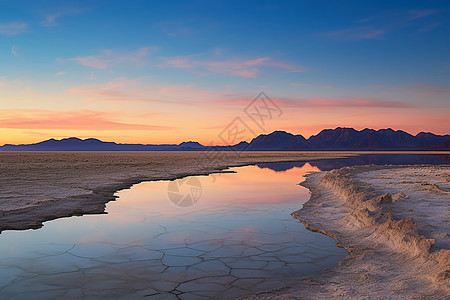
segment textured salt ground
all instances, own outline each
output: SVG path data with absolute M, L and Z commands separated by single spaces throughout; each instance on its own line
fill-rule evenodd
M 293 287 L 264 292 L 249 297 L 249 299 L 328 299 L 332 298 L 351 299 L 357 298 L 380 299 L 444 299 L 450 296 L 450 252 L 449 247 L 450 217 L 449 208 L 450 166 L 360 166 L 344 168 L 327 172 L 310 174 L 303 184 L 311 190 L 311 198 L 302 209 L 292 215 L 302 221 L 308 229 L 321 232 L 334 238 L 340 246 L 345 248 L 350 253 L 336 269 L 324 271 L 320 277 L 301 281 Z
M 23 233 L 22 239 L 34 241 L 32 235 L 42 234 L 42 244 L 38 243 L 22 244 L 12 257 L 3 257 L 0 264 L 0 298 L 18 299 L 111 298 L 120 299 L 148 297 L 152 299 L 233 299 L 240 296 L 285 285 L 299 279 L 312 272 L 318 272 L 331 262 L 336 262 L 337 257 L 324 250 L 332 246 L 332 242 L 317 234 L 314 239 L 307 238 L 308 242 L 299 230 L 298 223 L 292 220 L 286 211 L 275 213 L 277 217 L 274 228 L 277 233 L 276 239 L 271 232 L 256 231 L 246 234 L 248 239 L 241 240 L 226 224 L 219 225 L 221 229 L 207 219 L 196 221 L 196 226 L 188 229 L 184 218 L 172 217 L 174 222 L 167 227 L 156 223 L 160 227 L 158 231 L 150 231 L 152 223 L 160 221 L 158 212 L 152 213 L 151 217 L 135 222 L 148 231 L 145 237 L 138 239 L 133 234 L 128 234 L 126 240 L 100 239 L 94 243 L 79 242 L 70 245 L 71 238 L 59 238 L 57 243 L 45 241 L 45 233 L 28 231 Z M 274 216 L 274 209 L 256 209 L 260 222 L 266 222 L 265 216 L 271 212 Z M 243 212 L 236 220 L 237 223 L 247 220 L 248 214 Z M 0 248 L 0 256 L 8 252 L 9 246 Z M 72 219 L 73 223 L 65 223 L 65 227 L 75 226 L 76 220 Z M 89 228 L 89 220 L 84 219 L 83 228 Z M 174 242 L 180 239 L 180 235 L 184 237 L 184 243 Z M 57 222 L 44 227 L 58 227 Z M 233 209 L 233 213 L 239 214 L 239 210 Z M 120 236 L 120 231 L 115 228 L 116 234 Z
M 222 172 L 229 167 L 268 162 L 305 161 L 314 159 L 347 157 L 352 153 L 288 152 L 214 152 L 206 152 L 0 152 L 0 232 L 9 229 L 21 229 L 40 228 L 45 221 L 76 215 L 104 213 L 105 203 L 115 199 L 114 193 L 143 181 L 176 179 L 189 175 L 198 175 Z

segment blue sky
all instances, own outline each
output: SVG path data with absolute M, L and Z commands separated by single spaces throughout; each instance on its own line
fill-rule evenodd
M 81 136 L 99 136 L 107 139 L 118 138 L 124 141 L 173 142 L 198 136 L 202 142 L 214 138 L 216 129 L 225 126 L 259 91 L 264 91 L 288 112 L 282 120 L 275 120 L 266 130 L 283 129 L 308 136 L 326 127 L 343 126 L 404 129 L 416 133 L 422 130 L 448 134 L 450 59 L 450 3 L 446 1 L 10 1 L 0 0 L 0 125 L 5 141 L 33 141 L 48 137 Z M 78 114 L 80 121 L 62 119 L 49 125 L 49 118 L 71 112 Z M 195 121 L 191 123 L 182 111 L 187 111 Z M 91 127 L 80 124 L 81 120 L 91 123 Z M 58 126 L 64 122 L 73 126 Z M 384 124 L 379 116 L 385 116 Z

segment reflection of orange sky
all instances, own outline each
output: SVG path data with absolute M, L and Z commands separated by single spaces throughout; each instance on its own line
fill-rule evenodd
M 248 204 L 273 204 L 294 202 L 298 201 L 300 209 L 300 203 L 308 199 L 308 191 L 297 184 L 304 180 L 303 176 L 308 172 L 320 171 L 317 167 L 313 167 L 308 162 L 302 168 L 297 167 L 283 172 L 276 172 L 270 169 L 252 166 L 232 168 L 239 173 L 218 174 L 198 177 L 202 184 L 202 196 L 196 204 L 187 208 L 180 208 L 171 203 L 167 194 L 167 181 L 141 183 L 127 190 L 119 191 L 119 198 L 116 202 L 112 202 L 107 205 L 107 210 L 111 218 L 118 222 L 128 222 L 130 217 L 136 218 L 136 213 L 143 216 L 154 215 L 176 216 L 186 218 L 195 218 L 195 215 L 183 216 L 183 214 L 199 211 L 205 208 L 218 207 L 223 207 L 223 204 L 231 205 Z

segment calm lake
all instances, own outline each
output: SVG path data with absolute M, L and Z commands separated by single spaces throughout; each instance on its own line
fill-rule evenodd
M 448 163 L 448 156 L 366 156 L 354 158 L 293 163 L 270 163 L 229 169 L 232 173 L 189 177 L 174 181 L 145 182 L 119 192 L 117 201 L 108 203 L 106 209 L 107 214 L 65 218 L 47 222 L 40 230 L 6 231 L 0 235 L 0 299 L 118 298 L 123 299 L 146 297 L 150 299 L 227 299 L 246 296 L 261 291 L 292 284 L 302 278 L 318 275 L 325 268 L 334 268 L 347 252 L 336 246 L 334 240 L 321 234 L 310 232 L 289 214 L 301 207 L 309 198 L 308 190 L 298 185 L 307 172 L 326 170 L 341 166 L 371 163 L 391 164 L 418 163 L 437 164 Z

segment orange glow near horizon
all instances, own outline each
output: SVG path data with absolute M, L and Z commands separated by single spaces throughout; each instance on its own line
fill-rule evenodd
M 147 85 L 143 79 L 130 79 L 120 78 L 106 83 L 69 88 L 56 92 L 51 92 L 53 87 L 43 84 L 43 90 L 38 92 L 36 88 L 26 88 L 30 83 L 18 82 L 6 82 L 0 86 L 0 100 L 4 104 L 0 111 L 0 144 L 22 144 L 39 142 L 51 138 L 59 139 L 68 137 L 93 138 L 120 143 L 163 144 L 176 144 L 186 141 L 197 141 L 205 145 L 226 145 L 219 137 L 220 133 L 237 117 L 241 118 L 253 132 L 242 140 L 248 141 L 260 134 L 266 134 L 276 130 L 282 130 L 295 134 L 300 134 L 307 138 L 318 133 L 323 129 L 332 129 L 338 127 L 352 127 L 358 130 L 366 128 L 403 130 L 413 134 L 423 131 L 439 134 L 449 134 L 450 122 L 446 110 L 440 105 L 427 105 L 409 104 L 399 101 L 389 101 L 351 97 L 345 98 L 313 98 L 291 99 L 271 97 L 282 111 L 281 116 L 265 120 L 264 128 L 258 127 L 244 112 L 245 107 L 252 101 L 255 96 L 247 93 L 239 94 L 228 94 L 224 91 L 214 92 L 199 89 L 192 85 L 162 86 Z M 16 90 L 22 90 L 17 96 Z M 67 99 L 59 103 L 58 99 Z M 20 97 L 13 99 L 13 95 Z
M 59 139 L 68 137 L 93 138 L 120 143 L 165 144 L 176 144 L 186 141 L 197 141 L 205 145 L 225 145 L 218 135 L 238 116 L 252 129 L 253 133 L 243 139 L 248 141 L 260 134 L 266 134 L 276 130 L 282 130 L 295 134 L 300 134 L 307 138 L 318 133 L 323 129 L 332 129 L 338 127 L 352 127 L 358 130 L 366 128 L 378 129 L 387 128 L 406 131 L 414 135 L 422 131 L 440 134 L 449 134 L 450 122 L 445 109 L 434 107 L 385 108 L 381 107 L 319 107 L 315 106 L 305 107 L 280 107 L 283 112 L 281 117 L 266 120 L 265 126 L 261 129 L 243 113 L 245 106 L 224 104 L 221 100 L 216 103 L 202 102 L 187 104 L 137 102 L 130 106 L 125 102 L 106 102 L 89 100 L 86 105 L 90 106 L 90 110 L 79 107 L 68 107 L 64 109 L 50 109 L 52 104 L 45 104 L 46 108 L 32 109 L 32 102 L 27 102 L 28 108 L 24 108 L 22 102 L 9 102 L 9 108 L 0 109 L 0 144 L 22 144 L 39 142 L 51 138 Z

